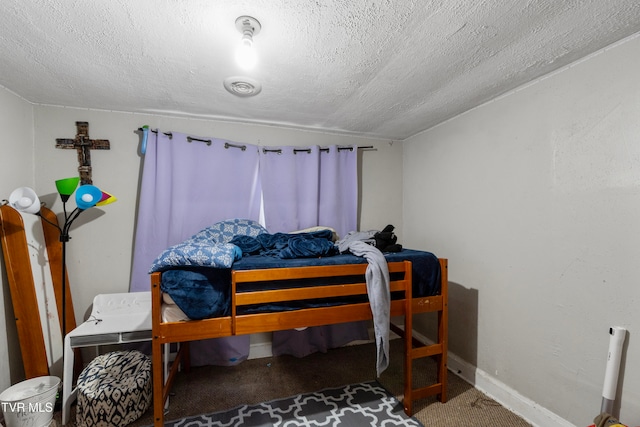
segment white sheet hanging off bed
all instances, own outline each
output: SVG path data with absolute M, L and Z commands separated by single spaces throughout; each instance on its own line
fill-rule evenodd
M 368 265 L 365 276 L 369 300 L 373 317 L 374 333 L 376 343 L 377 357 L 377 361 L 376 368 L 378 377 L 388 367 L 389 363 L 390 305 L 391 300 L 390 291 L 390 280 L 387 262 L 381 251 L 374 246 L 362 241 L 354 240 L 347 244 L 348 250 L 354 255 L 363 257 L 367 259 Z

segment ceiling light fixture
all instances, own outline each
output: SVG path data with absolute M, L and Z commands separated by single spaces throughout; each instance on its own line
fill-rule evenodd
M 240 45 L 236 51 L 236 61 L 243 69 L 247 70 L 253 68 L 257 62 L 257 55 L 253 43 L 253 36 L 258 34 L 261 29 L 261 25 L 255 18 L 248 16 L 240 16 L 235 20 L 236 27 L 242 35 L 242 37 Z
M 249 77 L 243 76 L 234 76 L 226 78 L 223 82 L 225 89 L 232 94 L 241 97 L 249 97 L 254 96 L 261 92 L 262 88 L 261 84 L 256 80 Z

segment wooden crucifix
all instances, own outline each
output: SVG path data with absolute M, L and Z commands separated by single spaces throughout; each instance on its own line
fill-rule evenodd
M 106 150 L 110 149 L 110 144 L 109 140 L 90 139 L 88 129 L 89 125 L 88 122 L 76 122 L 77 132 L 75 139 L 56 139 L 56 148 L 67 149 L 77 149 L 78 161 L 79 165 L 78 169 L 80 176 L 80 184 L 92 184 L 92 173 L 90 149 Z

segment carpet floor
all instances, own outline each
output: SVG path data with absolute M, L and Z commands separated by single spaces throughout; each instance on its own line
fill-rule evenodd
M 375 344 L 364 344 L 345 347 L 301 358 L 283 356 L 248 360 L 236 366 L 230 367 L 208 366 L 192 368 L 188 373 L 181 372 L 176 376 L 165 421 L 175 420 L 195 415 L 217 412 L 245 404 L 254 404 L 325 389 L 375 380 Z M 450 371 L 446 403 L 441 403 L 434 396 L 414 402 L 414 417 L 426 426 L 477 427 L 528 427 L 529 423 L 491 399 Z M 390 344 L 390 366 L 378 379 L 379 383 L 400 401 L 403 393 L 402 340 L 392 340 Z M 416 362 L 414 369 L 414 385 L 419 386 L 433 383 L 436 375 L 436 363 L 427 357 Z M 148 411 L 129 427 L 141 427 L 153 424 L 153 410 L 151 406 Z M 71 421 L 75 419 L 75 406 L 73 406 Z M 60 412 L 53 415 L 59 423 Z

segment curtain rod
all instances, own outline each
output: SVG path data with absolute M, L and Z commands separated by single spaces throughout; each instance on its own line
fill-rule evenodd
M 247 149 L 247 145 L 241 145 L 225 142 L 224 149 L 233 148 L 238 148 L 244 151 Z M 190 142 L 194 141 L 203 142 L 209 146 L 212 144 L 212 140 L 208 139 L 203 139 L 187 136 L 187 141 Z M 282 154 L 282 149 L 269 149 L 265 147 L 262 149 L 263 153 L 273 153 Z M 298 148 L 293 150 L 294 154 L 301 152 L 311 153 L 311 148 Z M 158 133 L 158 129 L 141 128 L 136 129 L 139 131 L 150 131 L 154 133 Z M 370 150 L 377 150 L 372 146 L 357 146 L 357 149 Z M 345 150 L 353 150 L 353 147 L 349 146 L 338 146 L 338 151 Z M 146 150 L 146 138 L 145 136 L 142 146 L 142 154 L 145 154 Z M 174 135 L 170 132 L 165 132 L 163 133 L 171 139 Z M 328 152 L 330 148 L 320 148 L 320 152 Z
M 262 148 L 263 153 L 271 153 L 282 154 L 282 149 L 270 149 L 266 147 Z M 310 153 L 312 152 L 311 148 L 297 148 L 293 150 L 294 155 L 301 152 Z M 350 151 L 354 150 L 352 146 L 337 146 L 338 151 L 348 150 Z M 376 150 L 373 146 L 357 146 L 356 149 L 372 150 Z M 322 152 L 328 152 L 331 150 L 328 148 L 320 148 L 319 151 Z

